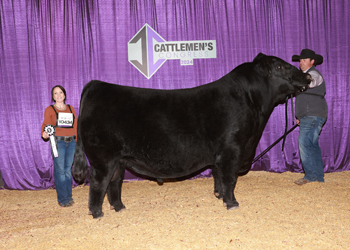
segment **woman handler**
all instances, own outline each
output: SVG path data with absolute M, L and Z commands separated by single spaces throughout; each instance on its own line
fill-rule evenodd
M 54 178 L 59 206 L 66 207 L 72 206 L 74 202 L 72 198 L 72 175 L 71 170 L 73 162 L 77 136 L 77 117 L 73 107 L 65 104 L 66 96 L 66 91 L 61 85 L 57 85 L 53 87 L 51 92 L 52 96 L 52 101 L 56 103 L 47 107 L 44 113 L 44 121 L 41 127 L 41 131 L 43 139 L 48 139 L 50 134 L 45 131 L 46 125 L 52 125 L 55 129 L 55 134 L 54 134 L 57 144 L 58 158 L 52 153 L 54 164 Z

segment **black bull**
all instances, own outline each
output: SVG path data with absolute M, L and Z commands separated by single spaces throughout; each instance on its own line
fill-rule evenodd
M 187 176 L 210 166 L 214 179 L 214 193 L 216 197 L 221 198 L 229 210 L 239 207 L 233 192 L 239 175 L 249 172 L 260 139 L 266 124 L 275 106 L 284 101 L 287 96 L 298 91 L 306 88 L 311 77 L 279 58 L 265 55 L 260 53 L 253 62 L 241 64 L 229 73 L 218 80 L 195 88 L 174 90 L 156 90 L 122 86 L 99 81 L 90 81 L 82 91 L 78 124 L 78 137 L 73 174 L 78 183 L 84 181 L 87 176 L 88 166 L 84 151 L 91 165 L 89 200 L 89 209 L 95 219 L 103 216 L 102 205 L 106 191 L 111 206 L 117 211 L 125 208 L 121 200 L 121 191 L 125 168 L 142 175 L 161 180 L 165 178 L 177 178 Z

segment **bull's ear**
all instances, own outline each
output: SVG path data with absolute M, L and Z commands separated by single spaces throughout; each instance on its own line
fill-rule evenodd
M 254 59 L 253 61 L 257 61 L 266 56 L 266 55 L 260 52 Z
M 254 65 L 254 70 L 261 75 L 267 76 L 269 72 L 268 59 L 267 61 L 268 56 L 262 53 L 259 53 L 254 59 L 253 61 Z

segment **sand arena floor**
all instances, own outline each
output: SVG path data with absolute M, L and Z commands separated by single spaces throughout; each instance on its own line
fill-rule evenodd
M 122 199 L 127 209 L 119 213 L 109 209 L 109 204 L 106 197 L 103 205 L 104 217 L 96 220 L 88 215 L 88 186 L 80 186 L 73 189 L 75 204 L 68 208 L 60 208 L 57 203 L 55 190 L 33 191 L 0 190 L 0 249 L 208 249 L 350 249 L 350 171 L 326 174 L 324 184 L 312 183 L 302 186 L 295 185 L 293 181 L 304 176 L 301 174 L 288 172 L 281 174 L 251 171 L 245 176 L 239 177 L 235 193 L 241 208 L 228 212 L 222 202 L 213 196 L 213 178 L 199 179 L 165 183 L 161 186 L 152 181 L 136 181 L 123 183 Z

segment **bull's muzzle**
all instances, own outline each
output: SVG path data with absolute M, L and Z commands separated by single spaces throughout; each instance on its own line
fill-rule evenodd
M 306 78 L 308 78 L 306 79 L 311 81 L 309 82 L 313 81 L 313 80 L 310 74 L 307 74 Z M 303 86 L 300 91 L 302 92 L 306 90 L 307 89 L 309 85 L 307 86 Z
M 311 81 L 309 82 L 313 81 L 313 80 L 310 74 L 309 75 L 308 73 L 306 78 L 309 80 Z
M 302 92 L 306 90 L 307 88 L 308 87 L 304 86 L 300 89 L 300 92 Z

